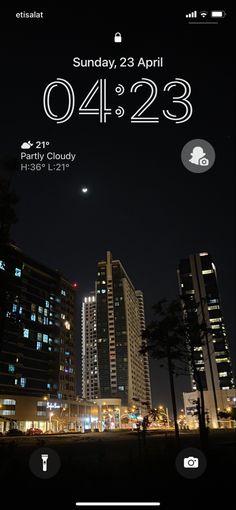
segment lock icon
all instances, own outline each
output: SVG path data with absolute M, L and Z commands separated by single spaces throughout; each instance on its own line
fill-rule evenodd
M 121 33 L 117 32 L 116 31 L 114 38 L 114 42 L 116 43 L 120 43 L 122 42 L 122 38 Z

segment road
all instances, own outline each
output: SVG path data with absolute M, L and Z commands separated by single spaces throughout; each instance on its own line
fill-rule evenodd
M 175 460 L 180 449 L 193 446 L 200 448 L 199 436 L 195 433 L 181 433 L 179 448 L 175 443 L 174 434 L 163 434 L 148 432 L 144 441 L 142 434 L 128 431 L 63 435 L 8 437 L 0 437 L 0 478 L 2 487 L 11 480 L 15 489 L 11 494 L 12 502 L 30 509 L 38 508 L 39 498 L 49 493 L 46 508 L 56 508 L 66 496 L 67 505 L 65 509 L 75 508 L 75 500 L 86 501 L 123 501 L 161 501 L 161 508 L 172 508 L 172 503 L 183 497 L 187 490 L 191 490 L 193 494 L 191 509 L 199 506 L 203 494 L 209 493 L 209 486 L 214 491 L 220 487 L 219 498 L 230 491 L 235 484 L 236 452 L 236 430 L 211 432 L 209 439 L 209 445 L 206 453 L 208 464 L 206 472 L 197 480 L 186 480 L 176 471 Z M 57 452 L 61 461 L 61 468 L 55 477 L 48 480 L 39 479 L 30 471 L 29 460 L 32 452 L 41 447 L 51 448 Z M 27 491 L 29 485 L 35 496 L 33 508 L 31 497 Z

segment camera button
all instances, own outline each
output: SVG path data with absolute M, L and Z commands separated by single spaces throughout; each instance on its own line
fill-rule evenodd
M 205 471 L 207 466 L 207 462 L 205 454 L 200 450 L 196 448 L 185 448 L 179 452 L 176 458 L 175 465 L 176 463 L 176 468 L 179 474 L 184 477 L 190 479 L 194 479 L 200 477 Z

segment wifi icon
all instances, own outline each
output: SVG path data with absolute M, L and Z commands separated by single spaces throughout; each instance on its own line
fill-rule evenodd
M 201 17 L 205 18 L 207 16 L 208 12 L 206 11 L 201 11 L 200 13 Z

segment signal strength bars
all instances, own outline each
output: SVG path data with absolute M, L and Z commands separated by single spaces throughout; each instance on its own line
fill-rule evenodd
M 197 11 L 192 11 L 191 13 L 187 14 L 186 13 L 186 18 L 197 18 Z

